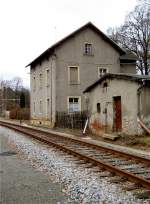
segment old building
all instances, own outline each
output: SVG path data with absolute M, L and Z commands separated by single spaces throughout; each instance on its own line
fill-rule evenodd
M 135 64 L 136 60 L 133 55 L 129 55 L 114 42 L 96 27 L 92 23 L 88 23 L 63 39 L 52 46 L 26 66 L 30 66 L 31 80 L 31 121 L 34 123 L 54 125 L 56 116 L 56 112 L 72 112 L 84 110 L 86 109 L 85 97 L 83 95 L 83 90 L 92 83 L 106 73 L 116 73 L 120 72 L 127 73 L 136 73 Z
M 150 128 L 150 76 L 144 76 L 132 74 L 118 74 L 120 73 L 113 74 L 109 73 L 106 74 L 94 83 L 87 88 L 84 92 L 89 99 L 89 104 L 90 126 L 91 130 L 96 134 L 101 135 L 105 132 L 107 133 L 116 132 L 121 132 L 127 134 L 142 134 L 142 129 L 138 122 L 139 120 L 143 122 Z

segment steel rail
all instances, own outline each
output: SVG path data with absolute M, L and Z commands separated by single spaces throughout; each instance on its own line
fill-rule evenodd
M 30 127 L 20 125 L 12 123 L 0 121 L 1 126 L 2 124 L 6 124 L 11 125 L 18 127 L 22 127 L 22 128 L 34 131 L 38 131 L 38 134 L 40 131 L 40 133 L 55 137 L 62 138 L 82 144 L 87 146 L 92 147 L 95 149 L 97 149 L 107 151 L 117 155 L 123 156 L 129 159 L 134 159 L 143 163 L 147 164 L 147 166 L 150 166 L 150 159 L 140 156 L 129 153 L 123 151 L 117 150 L 115 148 L 115 150 L 109 147 L 106 147 L 94 144 L 90 142 L 84 141 L 77 138 L 71 138 L 66 136 L 60 135 L 59 135 L 42 130 L 38 129 L 37 129 Z
M 69 153 L 80 158 L 81 159 L 88 161 L 86 162 L 90 162 L 93 164 L 97 166 L 102 167 L 107 170 L 114 173 L 115 174 L 122 176 L 124 176 L 129 179 L 129 180 L 134 182 L 137 183 L 137 184 L 147 188 L 150 189 L 150 181 L 147 180 L 143 178 L 133 174 L 134 173 L 127 172 L 119 168 L 102 161 L 102 160 L 95 159 L 80 153 L 76 151 L 62 145 L 56 143 L 50 140 L 50 137 L 43 135 L 45 136 L 39 137 L 39 136 L 24 130 L 18 129 L 15 127 L 13 127 L 13 124 L 5 124 L 0 123 L 0 125 L 10 128 L 14 130 L 22 133 L 38 140 L 47 144 L 54 146 L 59 149 Z M 24 128 L 23 126 L 19 126 L 17 127 L 21 128 L 19 127 Z

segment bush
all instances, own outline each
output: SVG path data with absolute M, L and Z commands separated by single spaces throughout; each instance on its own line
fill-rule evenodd
M 10 112 L 10 119 L 25 120 L 29 120 L 30 118 L 30 109 L 28 108 L 20 108 L 19 107 L 12 109 Z

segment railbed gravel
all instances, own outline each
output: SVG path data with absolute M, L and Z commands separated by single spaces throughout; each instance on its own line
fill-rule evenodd
M 99 173 L 92 171 L 98 167 L 93 167 L 93 169 L 89 168 L 85 168 L 86 164 L 81 164 L 80 166 L 78 159 L 72 156 L 69 156 L 62 152 L 57 150 L 52 147 L 50 147 L 23 135 L 10 130 L 0 126 L 0 133 L 7 137 L 9 143 L 15 147 L 17 151 L 21 153 L 21 155 L 30 161 L 33 166 L 39 170 L 45 172 L 53 182 L 57 182 L 61 183 L 62 187 L 62 191 L 69 195 L 68 203 L 72 203 L 75 201 L 80 204 L 150 204 L 150 199 L 137 199 L 134 195 L 133 191 L 125 191 L 121 188 L 120 184 L 114 184 L 109 182 L 110 178 L 108 177 L 100 177 L 101 172 Z

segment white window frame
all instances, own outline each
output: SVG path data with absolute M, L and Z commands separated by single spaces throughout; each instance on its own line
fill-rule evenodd
M 84 45 L 84 55 L 93 55 L 93 44 L 89 42 L 85 42 Z M 91 51 L 89 52 L 90 53 L 86 52 L 86 45 L 91 45 Z
M 105 69 L 107 74 L 108 72 L 109 74 L 109 70 L 108 67 L 100 67 L 99 65 L 98 70 L 98 78 L 100 78 L 104 75 L 103 73 L 100 77 L 100 69 L 104 69 L 103 70 Z
M 80 84 L 80 67 L 75 65 L 71 65 L 73 66 L 68 66 L 68 82 L 71 86 L 72 85 Z M 72 83 L 70 80 L 70 68 L 72 67 L 77 67 L 78 73 L 78 78 L 76 83 Z
M 67 99 L 67 107 L 68 113 L 75 113 L 77 111 L 70 112 L 69 109 L 69 99 L 72 98 L 78 98 L 79 108 L 79 113 L 81 110 L 81 96 L 68 96 Z

